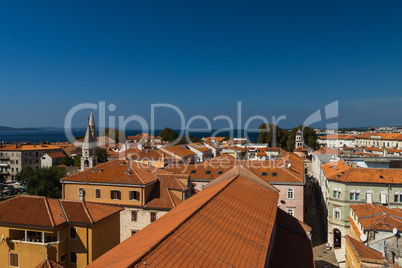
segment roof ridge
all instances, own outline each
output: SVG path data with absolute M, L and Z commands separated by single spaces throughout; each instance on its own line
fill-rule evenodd
M 128 163 L 127 164 L 131 165 L 131 168 L 135 173 L 143 184 L 146 184 L 139 174 L 138 173 L 134 167 L 134 165 L 133 165 L 130 163 L 129 163 L 127 159 L 124 160 Z
M 294 177 L 298 180 L 302 182 L 304 182 L 304 180 L 301 180 L 296 176 L 290 172 L 287 168 L 283 167 L 281 169 L 285 171 L 290 175 Z
M 64 216 L 66 220 L 66 222 L 69 222 L 68 218 L 63 206 L 61 201 L 63 200 L 58 200 L 60 206 L 62 210 Z
M 177 207 L 176 206 L 173 200 L 169 189 L 166 189 L 166 190 L 168 193 L 169 198 L 171 202 L 173 205 L 173 207 Z
M 86 206 L 85 202 L 83 201 L 81 201 L 85 211 L 87 215 L 90 220 L 91 224 L 95 223 L 94 222 L 91 216 L 87 207 Z
M 44 197 L 44 200 L 47 211 L 51 222 L 53 228 L 55 225 L 55 223 L 51 212 L 50 209 L 47 199 L 47 197 Z

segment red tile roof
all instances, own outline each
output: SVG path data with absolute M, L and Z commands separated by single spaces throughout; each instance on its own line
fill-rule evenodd
M 342 152 L 341 152 L 337 149 L 328 148 L 324 147 L 320 147 L 320 149 L 319 149 L 313 153 L 316 154 L 342 154 Z
M 211 151 L 211 149 L 200 143 L 189 143 L 191 144 L 187 144 L 187 146 L 197 150 L 201 152 L 206 152 Z
M 315 267 L 314 257 L 312 247 L 311 241 L 307 239 L 305 230 L 302 224 L 305 224 L 296 220 L 295 218 L 278 208 L 277 217 L 277 221 L 278 229 L 275 241 L 275 245 L 271 262 L 269 266 L 273 268 L 292 267 Z
M 94 203 L 78 201 L 62 200 L 38 196 L 24 196 L 26 195 L 12 198 L 6 201 L 0 203 L 0 223 L 32 225 L 35 226 L 50 227 L 54 227 L 67 222 L 84 223 L 94 223 L 121 211 L 123 209 L 118 207 L 98 204 Z
M 382 253 L 378 251 L 368 247 L 363 244 L 364 243 L 353 238 L 348 235 L 346 235 L 346 241 L 350 246 L 355 256 L 361 261 L 372 263 L 384 263 L 384 258 L 383 260 Z
M 213 158 L 208 161 L 198 164 L 191 165 L 181 164 L 168 165 L 166 169 L 179 174 L 188 174 L 192 179 L 213 180 L 220 176 L 234 167 L 240 165 L 245 167 L 265 181 L 273 183 L 276 182 L 304 182 L 304 161 L 296 155 L 292 153 L 287 153 L 283 158 L 277 161 L 236 160 L 223 158 L 221 159 L 217 158 Z M 286 163 L 290 163 L 290 167 Z
M 47 259 L 45 260 L 38 265 L 34 267 L 36 268 L 64 268 L 66 267 L 62 265 L 57 262 L 56 262 L 52 260 Z
M 10 144 L 4 145 L 3 143 L 3 145 L 0 149 L 0 151 L 31 151 L 50 150 L 62 150 L 62 148 L 61 147 L 49 144 L 27 144 L 19 145 L 17 148 L 16 144 Z
M 66 154 L 63 152 L 50 152 L 46 154 L 53 159 L 62 158 L 66 157 Z
M 356 136 L 356 139 L 375 139 L 382 140 L 380 139 L 387 140 L 402 140 L 402 134 L 398 133 L 369 133 L 367 132 Z
M 322 140 L 326 140 L 330 139 L 341 140 L 355 140 L 355 135 L 348 135 L 340 134 L 338 135 L 329 135 L 323 136 L 318 139 Z
M 119 160 L 118 159 L 103 163 L 98 165 L 93 168 L 77 173 L 61 179 L 62 182 L 68 182 L 66 181 L 77 182 L 102 183 L 125 184 L 138 185 L 142 185 L 152 183 L 157 181 L 157 177 L 149 170 L 146 169 L 139 164 L 131 161 L 125 160 Z M 125 172 L 128 170 L 130 172 Z
M 187 187 L 183 186 L 183 184 L 177 179 L 179 178 L 184 179 L 188 179 L 188 176 L 184 175 L 158 175 L 159 180 L 155 186 L 148 201 L 145 206 L 147 208 L 166 208 L 170 209 L 175 207 L 184 201 L 172 193 L 172 190 L 183 191 L 187 190 Z
M 162 147 L 161 150 L 164 151 L 169 154 L 173 154 L 178 156 L 181 157 L 181 158 L 190 156 L 195 154 L 194 152 L 181 145 L 177 145 L 173 146 L 170 146 Z
M 358 205 L 351 205 L 351 209 L 354 211 L 358 218 L 358 222 L 367 230 L 378 230 L 391 231 L 395 228 L 402 231 L 402 213 L 399 208 L 395 209 L 389 209 L 383 206 L 376 205 L 372 204 L 362 204 Z
M 351 164 L 343 160 L 336 162 L 331 162 L 322 166 L 322 169 L 327 179 L 332 180 L 344 182 L 355 182 L 370 183 L 393 184 L 402 184 L 402 169 L 394 169 L 360 168 L 356 168 L 351 166 Z
M 87 267 L 115 267 L 144 266 L 161 267 L 174 266 L 178 267 L 189 266 L 197 266 L 209 267 L 226 266 L 239 267 L 250 266 L 261 267 L 266 265 L 268 250 L 273 232 L 277 210 L 278 194 L 270 189 L 260 184 L 260 182 L 237 175 L 218 184 L 210 187 L 197 194 L 181 204 L 155 222 L 106 253 L 92 263 Z

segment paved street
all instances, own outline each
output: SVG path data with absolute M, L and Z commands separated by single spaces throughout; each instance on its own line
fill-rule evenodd
M 317 268 L 322 268 L 326 267 L 330 268 L 338 266 L 334 251 L 333 249 L 329 250 L 325 249 L 327 241 L 326 234 L 327 231 L 325 226 L 326 216 L 320 208 L 320 191 L 318 185 L 314 185 L 309 179 L 306 184 L 305 193 L 305 200 L 304 204 L 306 209 L 305 218 L 305 223 L 312 227 L 312 239 L 314 256 Z

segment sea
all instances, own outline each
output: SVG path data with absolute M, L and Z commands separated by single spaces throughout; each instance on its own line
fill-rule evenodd
M 66 132 L 63 130 L 32 130 L 28 131 L 0 131 L 0 142 L 6 143 L 23 142 L 27 142 L 36 143 L 48 141 L 49 142 L 67 142 Z M 253 142 L 257 142 L 259 134 L 258 132 L 246 132 L 243 130 L 233 130 L 232 133 L 228 131 L 219 130 L 218 134 L 216 129 L 209 132 L 205 132 L 189 131 L 184 133 L 191 135 L 198 138 L 209 137 L 216 133 L 217 133 L 215 136 L 220 137 L 238 138 L 241 137 L 247 138 Z M 72 130 L 73 136 L 84 136 L 86 129 L 77 129 Z M 126 136 L 132 136 L 136 135 L 142 131 L 136 130 L 126 130 L 125 132 Z M 155 136 L 157 136 L 161 130 L 155 130 Z M 180 134 L 180 130 L 174 130 L 179 134 Z

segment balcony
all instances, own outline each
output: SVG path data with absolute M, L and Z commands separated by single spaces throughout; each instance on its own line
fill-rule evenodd
M 35 244 L 48 246 L 49 245 L 57 244 L 64 241 L 59 241 L 58 237 L 54 236 L 54 234 L 52 233 L 38 232 L 33 231 L 15 230 L 10 230 L 10 236 L 9 238 L 12 242 L 23 243 Z

